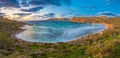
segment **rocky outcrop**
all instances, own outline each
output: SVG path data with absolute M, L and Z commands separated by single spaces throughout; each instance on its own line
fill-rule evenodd
M 99 23 L 100 21 L 100 23 L 105 21 L 105 20 L 109 18 L 105 16 L 101 16 L 99 17 L 74 17 L 69 20 L 72 22 L 81 22 L 85 23 L 83 22 L 95 23 Z

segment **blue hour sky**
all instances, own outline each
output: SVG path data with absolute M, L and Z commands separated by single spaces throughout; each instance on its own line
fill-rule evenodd
M 12 19 L 19 20 L 39 20 L 51 18 L 55 18 L 58 17 L 58 18 L 63 17 L 68 17 L 81 16 L 79 17 L 84 16 L 104 16 L 102 15 L 107 16 L 120 16 L 120 0 L 0 0 L 0 16 L 4 16 Z

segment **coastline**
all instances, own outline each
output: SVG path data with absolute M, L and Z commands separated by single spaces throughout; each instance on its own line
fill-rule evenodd
M 16 37 L 16 35 L 22 32 L 26 31 L 26 28 L 23 27 L 27 25 L 30 26 L 33 24 L 28 24 L 21 22 L 19 23 L 23 23 L 23 25 L 18 28 L 21 29 L 15 32 L 16 33 L 11 34 L 11 37 L 15 38 L 13 39 L 20 43 L 28 43 L 33 44 L 38 42 L 33 42 L 25 41 L 21 39 Z
M 100 23 L 105 26 L 105 28 L 97 32 L 92 33 L 88 34 L 78 37 L 77 38 L 70 41 L 68 42 L 72 42 L 80 40 L 86 40 L 84 38 L 98 34 L 101 34 L 105 31 L 110 28 L 107 24 L 106 24 Z
M 111 29 L 115 26 L 113 24 L 104 22 L 104 21 L 100 22 L 98 22 L 94 21 L 96 20 L 92 21 L 89 19 L 87 18 L 93 18 L 91 17 L 86 17 L 78 18 L 76 17 L 69 20 L 69 21 L 73 22 L 82 23 L 90 23 L 94 25 L 95 24 L 101 24 L 105 26 L 106 26 L 106 28 L 95 33 L 91 34 L 84 35 L 76 38 L 76 39 L 69 42 L 68 43 L 80 41 L 84 41 L 85 40 L 89 37 L 91 37 L 95 35 L 101 35 L 106 31 L 109 29 Z M 106 17 L 105 16 L 105 21 L 106 19 L 107 18 L 108 20 L 108 17 Z M 104 20 L 103 17 L 102 19 Z M 97 18 L 96 16 L 95 18 Z M 99 17 L 98 16 L 98 18 L 99 18 Z M 74 19 L 75 19 L 75 20 L 74 21 Z M 81 19 L 83 20 L 80 20 Z M 98 19 L 98 21 L 99 21 L 99 20 Z
M 91 35 L 94 35 L 94 34 L 101 34 L 102 32 L 111 27 L 108 26 L 109 24 L 105 24 L 105 23 L 94 23 L 94 24 L 101 24 L 101 25 L 104 25 L 106 27 L 103 29 L 99 31 L 96 32 L 94 32 L 90 34 L 86 34 L 65 42 L 62 42 L 62 43 L 73 42 L 73 41 L 76 41 L 85 37 L 87 37 Z M 26 40 L 21 39 L 16 36 L 20 33 L 21 33 L 27 30 L 27 27 L 26 26 L 29 26 L 30 27 L 31 25 L 30 24 L 25 24 L 25 25 L 23 25 L 22 27 L 19 28 L 22 29 L 21 31 L 18 32 L 13 35 L 17 39 L 24 42 L 29 42 L 29 43 L 47 43 L 47 42 L 31 42 L 31 41 L 26 41 Z M 54 43 L 61 43 L 61 42 L 53 42 L 53 45 Z M 48 43 L 50 43 L 48 42 Z M 85 23 L 85 22 L 84 22 Z

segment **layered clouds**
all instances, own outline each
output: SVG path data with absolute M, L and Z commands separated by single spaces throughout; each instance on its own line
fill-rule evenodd
M 39 20 L 48 18 L 59 17 L 66 17 L 81 16 L 96 16 L 100 15 L 113 16 L 119 16 L 120 10 L 119 12 L 120 7 L 119 5 L 120 1 L 118 0 L 95 0 L 97 1 L 93 0 L 0 0 L 0 16 L 4 15 L 6 17 L 17 20 Z
M 12 19 L 13 17 L 13 19 L 22 20 L 31 20 L 31 19 L 35 20 L 40 19 L 44 19 L 48 17 L 51 17 L 49 18 L 54 17 L 55 17 L 55 13 L 51 13 L 43 10 L 44 9 L 52 6 L 57 7 L 59 7 L 63 4 L 70 5 L 70 2 L 72 1 L 68 0 L 53 0 L 55 1 L 51 0 L 0 0 L 0 15 L 4 15 L 4 16 Z M 49 8 L 48 10 L 50 10 Z M 42 13 L 41 11 L 42 9 Z

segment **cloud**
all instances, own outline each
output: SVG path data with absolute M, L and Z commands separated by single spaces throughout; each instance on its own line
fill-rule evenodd
M 29 9 L 21 9 L 21 11 L 28 12 L 34 12 L 41 11 L 39 10 L 45 8 L 42 6 L 36 6 L 38 7 L 34 7 Z
M 53 6 L 57 7 L 61 7 L 61 5 L 66 4 L 67 5 L 71 5 L 71 0 L 0 0 L 0 15 L 4 15 L 4 13 L 6 17 L 11 17 L 12 19 L 16 18 L 14 19 L 19 18 L 23 19 L 21 18 L 28 19 L 33 18 L 31 19 L 36 18 L 41 18 L 39 17 L 44 18 L 55 17 L 55 14 L 53 13 L 51 13 L 48 11 L 50 13 L 46 14 L 44 14 L 48 12 L 47 11 L 43 12 L 45 11 L 41 11 L 48 8 L 49 7 Z M 37 15 L 39 16 L 34 16 Z
M 21 7 L 25 7 L 29 6 L 29 4 L 30 0 L 17 0 L 19 4 Z
M 19 3 L 15 0 L 0 0 L 0 7 L 17 7 L 18 9 L 19 5 L 18 6 Z
M 0 0 L 0 6 L 3 7 L 1 6 L 12 7 L 17 7 L 24 6 L 37 5 L 43 5 L 41 6 L 50 5 L 54 5 L 59 6 L 64 3 L 70 5 L 71 3 L 70 4 L 71 0 L 53 0 L 55 1 L 51 0 Z M 62 3 L 61 4 L 61 2 L 62 2 Z
M 61 0 L 53 0 L 55 1 L 51 0 L 43 0 L 45 1 L 41 0 L 31 0 L 30 3 L 30 4 L 35 5 L 55 5 L 59 6 L 61 4 L 60 1 Z
M 0 16 L 2 16 L 6 13 L 0 13 Z
M 60 2 L 62 2 L 66 4 L 70 5 L 71 0 L 53 0 L 55 1 L 51 0 L 31 0 L 30 3 L 30 4 L 35 5 L 54 5 L 59 6 L 63 3 Z
M 12 14 L 15 15 L 24 16 L 31 15 L 31 13 L 14 13 L 16 14 Z
M 53 0 L 55 1 L 51 0 L 0 0 L 0 7 L 18 7 L 16 8 L 23 7 L 28 7 L 32 5 L 37 6 L 37 5 L 41 6 L 45 6 L 50 5 L 48 6 L 52 5 L 59 6 L 63 4 L 64 3 L 68 5 L 70 5 L 71 0 Z
M 41 6 L 48 5 L 53 5 L 60 6 L 62 3 L 61 2 L 65 3 L 69 5 L 70 5 L 71 0 L 53 0 L 55 1 L 51 0 L 0 0 L 0 6 L 3 7 L 3 6 L 8 7 L 18 7 L 23 6 L 36 5 L 43 5 Z
M 55 17 L 55 13 L 47 13 L 49 14 L 44 14 L 43 17 L 48 18 L 46 17 L 50 18 L 48 17 L 52 18 L 50 17 Z
M 109 16 L 120 16 L 120 14 L 118 14 L 110 12 L 99 12 L 98 15 L 102 15 Z

